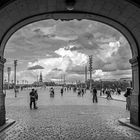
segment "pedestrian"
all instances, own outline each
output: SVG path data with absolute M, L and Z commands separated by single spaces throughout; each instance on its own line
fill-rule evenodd
M 119 87 L 117 91 L 118 95 L 121 95 L 121 89 Z
M 52 86 L 50 89 L 50 97 L 54 97 L 54 88 Z
M 15 97 L 17 97 L 18 89 L 17 91 L 16 86 L 14 87 Z
M 103 92 L 101 87 L 100 92 L 100 96 L 102 96 L 102 92 Z
M 77 95 L 80 96 L 81 96 L 81 89 L 79 88 L 77 88 Z
M 105 89 L 104 88 L 102 90 L 104 96 L 105 92 Z
M 74 85 L 73 90 L 73 92 L 76 92 L 76 87 Z
M 84 88 L 82 88 L 81 90 L 82 98 L 84 96 L 85 92 Z
M 61 96 L 63 96 L 63 95 L 64 90 L 62 86 L 60 93 L 61 91 Z
M 126 91 L 124 95 L 126 98 L 126 110 L 130 111 L 131 102 L 130 97 L 132 93 L 132 91 L 131 87 L 127 87 Z
M 35 105 L 37 109 L 39 107 L 37 107 L 38 95 L 37 90 L 35 90 Z
M 113 99 L 111 95 L 111 93 L 110 89 L 107 89 L 106 92 L 107 98 L 106 96 L 107 100 L 112 99 Z
M 91 89 L 91 92 L 93 96 L 93 100 L 92 98 L 94 104 L 94 100 L 97 104 L 98 101 L 97 96 L 97 89 L 94 87 L 95 88 Z
M 33 88 L 32 90 L 29 95 L 30 95 L 30 109 L 32 109 L 32 103 L 34 108 L 34 109 L 38 109 L 36 108 L 35 97 L 36 99 L 35 94 L 35 90 Z

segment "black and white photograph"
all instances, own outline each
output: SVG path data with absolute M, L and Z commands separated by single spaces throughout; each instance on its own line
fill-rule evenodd
M 140 48 L 140 0 L 0 0 L 0 140 L 140 140 Z

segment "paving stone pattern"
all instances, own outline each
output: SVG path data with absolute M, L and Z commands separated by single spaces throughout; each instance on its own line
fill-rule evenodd
M 7 117 L 16 120 L 16 123 L 7 129 L 0 133 L 0 140 L 140 140 L 140 133 L 128 127 L 121 125 L 118 121 L 119 118 L 129 117 L 129 112 L 125 110 L 125 102 L 114 101 L 112 100 L 109 101 L 103 98 L 99 98 L 99 102 L 93 104 L 91 98 L 90 93 L 88 93 L 83 97 L 77 97 L 77 95 L 71 92 L 64 93 L 64 97 L 60 97 L 59 90 L 56 90 L 56 95 L 54 99 L 50 99 L 49 96 L 48 90 L 42 89 L 38 90 L 39 94 L 38 109 L 34 111 L 34 109 L 30 110 L 28 105 L 29 101 L 28 96 L 29 91 L 27 90 L 19 93 L 17 98 L 14 98 L 14 95 L 12 91 L 7 93 L 6 100 L 6 107 Z

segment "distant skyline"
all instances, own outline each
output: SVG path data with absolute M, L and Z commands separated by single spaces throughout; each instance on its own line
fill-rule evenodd
M 115 29 L 109 26 L 99 22 L 84 19 L 80 21 L 76 20 L 67 21 L 55 20 L 50 19 L 37 22 L 25 26 L 12 35 L 6 45 L 5 52 L 5 58 L 8 60 L 5 64 L 5 79 L 7 79 L 7 67 L 12 67 L 11 80 L 13 79 L 13 60 L 16 59 L 18 60 L 17 71 L 17 80 L 21 81 L 26 79 L 30 83 L 36 81 L 40 71 L 29 71 L 28 68 L 35 65 L 39 65 L 44 67 L 42 71 L 43 79 L 44 81 L 48 81 L 52 80 L 54 81 L 58 81 L 65 75 L 66 80 L 72 82 L 79 81 L 84 81 L 84 68 L 87 64 L 88 67 L 88 56 L 93 55 L 93 80 L 104 79 L 119 79 L 125 77 L 132 77 L 131 66 L 128 60 L 132 57 L 130 47 L 128 42 L 122 34 Z

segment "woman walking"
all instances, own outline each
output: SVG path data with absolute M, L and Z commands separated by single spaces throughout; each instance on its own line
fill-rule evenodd
M 132 88 L 131 87 L 127 87 L 126 91 L 124 95 L 126 98 L 126 110 L 129 110 L 130 112 L 131 101 L 130 97 L 132 93 Z

